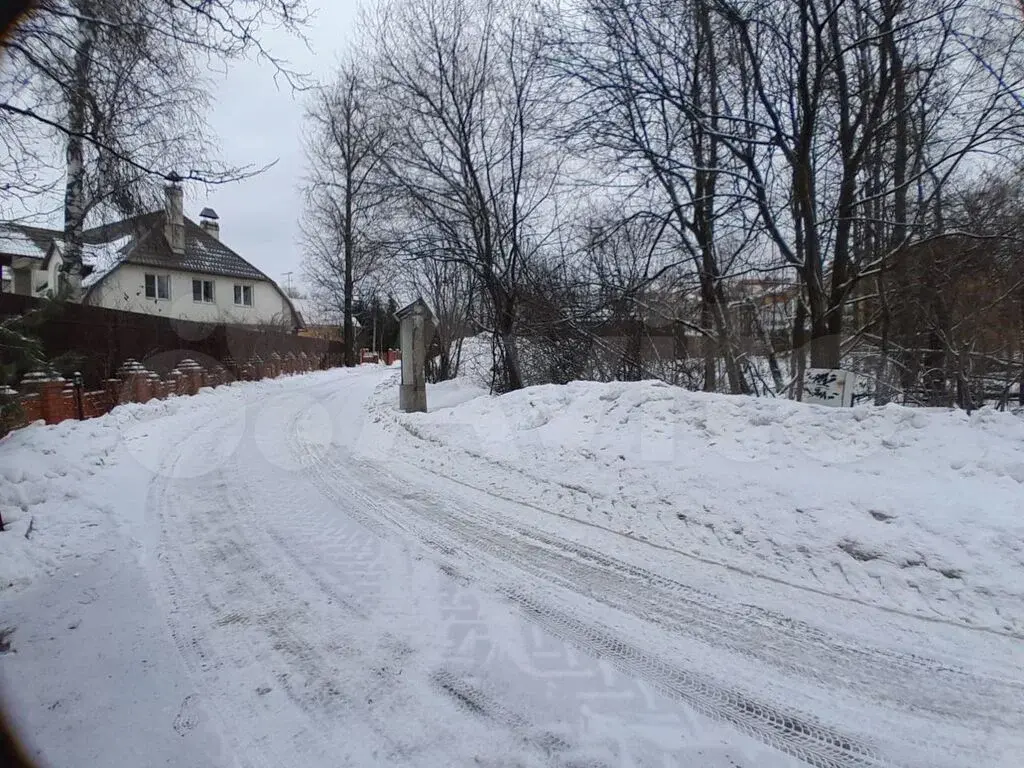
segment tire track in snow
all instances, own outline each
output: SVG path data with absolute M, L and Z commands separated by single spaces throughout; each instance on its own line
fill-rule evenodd
M 150 490 L 149 504 L 162 523 L 160 557 L 170 608 L 168 614 L 171 632 L 184 660 L 212 704 L 221 704 L 222 731 L 231 736 L 237 754 L 246 766 L 319 765 L 327 754 L 340 755 L 336 743 L 327 738 L 347 704 L 335 660 L 346 653 L 349 638 L 337 628 L 343 622 L 318 620 L 299 595 L 316 593 L 295 583 L 306 573 L 284 554 L 278 552 L 269 537 L 263 538 L 254 515 L 257 507 L 247 495 L 245 472 L 231 462 L 198 479 L 174 480 L 179 462 L 201 460 L 205 446 L 217 443 L 220 425 L 245 414 L 237 411 L 207 425 L 172 452 Z M 226 696 L 224 683 L 233 668 L 256 663 L 264 672 L 270 686 L 259 689 L 265 694 L 277 689 L 292 703 L 287 720 L 292 737 L 282 739 L 255 726 L 269 716 L 259 692 Z M 351 608 L 351 604 L 332 592 L 335 608 Z M 387 744 L 387 733 L 375 734 Z M 288 584 L 277 574 L 290 574 Z
M 701 734 L 706 725 L 687 718 L 630 675 L 621 675 L 606 666 L 589 670 L 581 680 L 579 665 L 581 658 L 591 665 L 603 664 L 555 640 L 566 664 L 550 665 L 551 650 L 526 643 L 525 667 L 514 666 L 516 678 L 525 673 L 533 680 L 547 679 L 542 699 L 558 694 L 576 701 L 566 701 L 571 719 L 584 718 L 578 725 L 593 733 L 592 721 L 598 717 L 604 724 L 596 729 L 600 741 L 607 742 L 606 727 L 611 725 L 617 762 L 639 759 L 636 765 L 690 764 L 695 755 L 700 765 L 731 766 L 775 765 L 785 758 L 781 752 L 769 753 L 748 743 L 729 747 L 709 746 Z M 472 582 L 453 567 L 440 564 L 440 570 L 448 576 L 440 592 L 441 621 L 448 641 L 448 664 L 463 669 L 462 675 L 447 667 L 434 671 L 434 680 L 447 679 L 455 689 L 473 685 L 474 697 L 487 697 L 486 716 L 518 735 L 525 746 L 541 751 L 554 765 L 608 767 L 608 753 L 591 754 L 592 745 L 569 746 L 577 737 L 530 724 L 537 714 L 535 701 L 523 702 L 522 713 L 509 708 L 464 679 L 496 664 L 495 673 L 502 679 L 509 669 L 495 654 L 507 641 L 507 637 L 492 638 L 492 625 L 482 615 Z M 382 515 L 372 497 L 361 490 L 367 483 L 343 468 L 332 477 L 323 459 L 326 452 L 298 437 L 300 415 L 295 416 L 287 438 L 323 494 L 360 525 L 384 538 L 392 539 L 397 530 L 416 546 L 421 544 L 416 527 L 406 524 L 406 516 L 397 513 L 392 519 Z M 435 548 L 450 556 L 459 556 L 461 550 L 438 541 Z M 665 729 L 674 732 L 666 744 Z
M 820 768 L 838 768 L 886 765 L 873 748 L 842 735 L 818 723 L 811 717 L 780 712 L 774 707 L 729 690 L 706 678 L 676 667 L 642 652 L 598 627 L 550 607 L 534 595 L 515 587 L 499 586 L 499 590 L 522 609 L 526 615 L 562 639 L 608 660 L 629 674 L 636 674 L 650 681 L 662 694 L 686 703 L 709 717 L 732 725 L 753 738 Z M 360 488 L 367 481 L 355 482 L 356 473 L 324 452 L 318 453 L 303 443 L 294 421 L 290 437 L 302 463 L 325 494 L 338 500 L 358 498 L 360 505 L 345 504 L 369 528 L 386 533 L 388 523 L 446 555 L 471 559 L 476 565 L 491 568 L 492 564 L 471 551 L 475 546 L 493 553 L 494 544 L 478 536 L 465 537 L 463 543 L 469 547 L 453 546 L 451 535 L 465 532 L 466 526 L 459 527 L 454 517 L 448 516 L 447 522 L 456 524 L 447 531 L 430 531 L 424 516 L 415 524 L 409 513 L 423 514 L 410 505 L 403 509 L 404 516 L 380 503 Z M 343 490 L 337 486 L 339 477 L 350 481 Z
M 1013 730 L 1024 727 L 1024 684 L 1007 676 L 970 671 L 953 663 L 863 643 L 859 638 L 848 638 L 762 608 L 722 601 L 717 596 L 517 521 L 513 515 L 486 514 L 483 507 L 455 506 L 449 498 L 432 498 L 429 510 L 418 510 L 423 519 L 443 520 L 448 528 L 462 528 L 463 538 L 489 539 L 492 553 L 521 567 L 534 568 L 541 577 L 676 632 L 697 637 L 821 684 L 841 679 L 846 687 L 861 694 L 897 696 L 901 706 L 962 721 L 974 720 L 983 730 L 998 722 Z M 519 503 L 455 480 L 478 495 L 495 498 L 505 506 Z M 359 472 L 370 475 L 376 467 L 364 463 Z M 753 635 L 750 625 L 764 627 L 764 631 Z M 432 496 L 428 491 L 417 493 L 420 499 Z M 515 532 L 511 537 L 499 530 Z
M 246 440 L 240 453 L 201 477 L 179 482 L 168 478 L 174 459 L 200 467 L 206 456 L 203 442 L 214 443 L 221 421 L 215 420 L 190 435 L 189 443 L 178 448 L 150 489 L 152 510 L 164 524 L 161 540 L 165 579 L 173 584 L 174 605 L 169 613 L 170 627 L 198 687 L 230 721 L 220 729 L 231 741 L 244 765 L 420 765 L 420 746 L 437 753 L 459 752 L 458 741 L 437 735 L 449 732 L 447 722 L 436 720 L 434 693 L 424 678 L 423 692 L 392 673 L 414 649 L 389 632 L 370 631 L 382 575 L 394 579 L 394 552 L 381 545 L 381 539 L 321 502 L 304 485 L 300 467 L 267 475 Z M 251 667 L 255 661 L 271 678 L 272 687 L 256 687 L 257 705 L 238 697 L 238 667 Z M 260 402 L 279 419 L 296 392 L 289 392 L 279 402 Z M 392 713 L 396 703 L 413 725 L 402 725 Z M 261 711 L 259 703 L 274 701 L 278 709 Z M 336 662 L 344 654 L 348 659 L 340 670 Z M 342 508 L 351 509 L 354 501 L 345 498 Z M 391 528 L 380 528 L 392 540 Z
M 695 637 L 711 645 L 723 646 L 758 661 L 769 659 L 774 666 L 818 683 L 832 683 L 838 674 L 849 688 L 867 696 L 898 684 L 905 697 L 917 696 L 913 708 L 957 719 L 977 719 L 984 724 L 991 724 L 994 705 L 998 702 L 1005 707 L 1004 717 L 1024 711 L 1024 687 L 1013 681 L 972 674 L 958 667 L 911 654 L 902 654 L 883 648 L 867 648 L 823 632 L 818 628 L 749 605 L 737 610 L 715 596 L 561 538 L 508 521 L 476 524 L 464 519 L 450 518 L 450 525 L 462 529 L 468 539 L 488 542 L 488 551 L 531 571 L 545 580 L 575 591 L 585 583 L 588 597 L 673 631 Z M 511 537 L 497 532 L 498 525 L 516 531 Z M 1009 727 L 1017 727 L 1020 717 L 1002 721 Z M 949 689 L 958 690 L 957 701 L 950 701 Z M 764 627 L 759 633 L 751 632 L 751 625 Z
M 508 497 L 454 476 L 438 473 L 420 460 L 418 467 L 475 492 L 486 494 L 504 503 L 527 507 L 544 514 L 622 538 L 638 544 L 760 581 L 774 584 L 893 615 L 968 631 L 1017 640 L 1024 640 L 1024 635 L 1004 628 L 970 623 L 948 616 L 933 605 L 922 595 L 924 602 L 935 614 L 930 614 L 884 604 L 870 597 L 860 596 L 858 585 L 852 583 L 838 563 L 832 564 L 855 594 L 844 594 L 829 590 L 826 585 L 830 582 L 817 574 L 813 574 L 821 587 L 814 587 L 802 582 L 749 569 L 737 564 L 704 556 L 652 541 L 588 520 L 540 507 L 525 500 Z M 554 478 L 542 478 L 479 453 L 463 448 L 460 452 L 503 472 L 514 472 L 522 478 L 524 484 L 531 487 L 538 483 L 558 486 L 573 493 L 595 498 L 593 492 L 575 485 L 563 483 Z M 423 434 L 405 422 L 391 418 L 393 426 L 406 432 L 416 440 L 446 449 L 452 447 L 439 440 Z
M 223 662 L 215 656 L 207 639 L 214 629 L 218 617 L 205 621 L 212 609 L 204 589 L 205 570 L 197 554 L 202 541 L 194 533 L 206 523 L 193 515 L 194 505 L 182 503 L 189 498 L 190 481 L 174 480 L 179 466 L 216 441 L 219 435 L 216 427 L 227 423 L 233 418 L 233 414 L 216 419 L 187 443 L 183 442 L 171 451 L 162 463 L 148 495 L 147 510 L 160 523 L 160 539 L 158 549 L 159 574 L 156 579 L 167 605 L 167 619 L 170 633 L 197 689 L 203 694 L 204 703 L 219 724 L 218 730 L 228 738 L 231 752 L 242 765 L 269 768 L 287 763 L 292 752 L 279 750 L 277 743 L 262 741 L 260 733 L 248 727 L 258 721 L 259 713 L 253 703 L 241 698 L 233 702 L 231 715 L 219 708 L 216 699 L 207 693 L 213 688 Z M 229 622 L 235 617 L 226 613 L 219 618 L 223 622 Z
M 911 654 L 903 654 L 887 649 L 866 647 L 828 634 L 815 627 L 757 607 L 727 603 L 713 595 L 583 546 L 503 518 L 481 516 L 462 508 L 454 515 L 452 501 L 435 499 L 425 511 L 412 505 L 404 509 L 406 518 L 411 510 L 435 527 L 432 536 L 420 531 L 416 534 L 440 553 L 465 559 L 482 550 L 540 578 L 676 632 L 730 650 L 819 684 L 833 685 L 838 677 L 851 690 L 870 695 L 899 684 L 905 706 L 958 719 L 976 719 L 983 725 L 991 725 L 997 702 L 1007 726 L 1016 727 L 1024 710 L 1024 687 L 1014 681 L 977 675 L 945 663 Z M 467 544 L 454 550 L 451 533 Z M 959 692 L 953 701 L 947 693 L 950 689 Z M 371 473 L 370 467 L 360 467 L 360 473 Z M 500 533 L 501 529 L 513 530 L 515 535 Z M 394 520 L 398 513 L 393 511 L 386 515 Z M 365 505 L 376 503 L 367 497 Z

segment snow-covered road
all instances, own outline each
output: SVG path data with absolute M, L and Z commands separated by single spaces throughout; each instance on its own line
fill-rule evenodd
M 315 766 L 793 766 L 1011 766 L 1024 751 L 1024 666 L 1020 638 L 917 617 L 722 568 L 490 493 L 485 483 L 470 484 L 432 472 L 429 458 L 414 463 L 395 451 L 395 426 L 369 406 L 385 387 L 394 389 L 393 373 L 365 367 L 235 387 L 173 402 L 126 408 L 108 418 L 116 440 L 88 422 L 58 427 L 98 465 L 61 504 L 92 509 L 78 529 L 41 514 L 28 541 L 75 534 L 26 588 L 0 593 L 0 628 L 13 627 L 12 652 L 0 658 L 5 701 L 47 765 Z

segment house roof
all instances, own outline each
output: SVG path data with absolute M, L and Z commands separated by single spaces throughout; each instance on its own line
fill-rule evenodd
M 8 255 L 41 259 L 45 258 L 50 243 L 56 235 L 63 236 L 63 234 L 57 231 L 11 223 L 0 224 L 0 253 Z
M 83 234 L 83 261 L 89 266 L 110 271 L 122 262 L 199 273 L 269 281 L 269 277 L 190 219 L 185 218 L 185 252 L 180 255 L 173 253 L 163 233 L 164 211 L 155 211 L 87 230 Z M 11 223 L 0 224 L 0 253 L 45 259 L 52 243 L 63 249 L 64 231 Z
M 185 251 L 180 255 L 173 253 L 163 233 L 164 213 L 159 212 L 147 235 L 142 237 L 126 257 L 124 262 L 208 274 L 220 275 L 255 280 L 271 280 L 267 276 L 197 224 L 185 217 Z
M 87 293 L 124 263 L 208 275 L 226 276 L 245 280 L 266 281 L 276 285 L 273 280 L 196 223 L 185 217 L 185 251 L 180 255 L 173 252 L 164 234 L 165 212 L 158 210 L 86 230 L 83 234 L 83 264 L 91 269 L 82 281 Z M 4 222 L 0 227 L 0 253 L 46 260 L 55 250 L 59 254 L 64 246 L 64 231 Z M 292 306 L 296 321 L 301 324 L 302 319 Z M 292 302 L 282 291 L 281 295 L 290 306 Z

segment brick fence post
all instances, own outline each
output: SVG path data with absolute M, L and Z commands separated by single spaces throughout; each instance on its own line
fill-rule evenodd
M 203 368 L 194 360 L 187 358 L 178 363 L 177 369 L 183 374 L 186 381 L 187 394 L 192 395 L 197 395 L 203 383 Z
M 146 403 L 153 397 L 151 381 L 151 372 L 144 370 L 133 375 L 133 390 L 134 400 L 139 403 Z
M 55 424 L 67 417 L 64 401 L 64 392 L 66 380 L 57 373 L 44 371 L 32 371 L 22 379 L 22 387 L 25 392 L 38 395 L 39 399 L 40 416 L 48 424 Z
M 113 378 L 109 378 L 104 381 L 104 389 L 107 394 L 111 409 L 117 406 L 123 402 L 122 397 L 122 388 L 120 380 Z
M 150 396 L 153 399 L 163 399 L 165 396 L 165 390 L 161 377 L 155 372 L 150 372 L 147 377 Z
M 252 369 L 254 380 L 260 380 L 264 378 L 265 372 L 264 362 L 262 358 L 258 353 L 254 353 L 250 359 L 249 363 Z
M 61 394 L 61 420 L 66 419 L 79 419 L 75 386 L 73 381 L 67 380 L 64 384 Z
M 121 391 L 118 403 L 133 402 L 143 402 L 142 397 L 146 394 L 145 390 L 139 383 L 140 378 L 148 376 L 149 372 L 132 357 L 123 362 L 116 372 L 116 376 L 121 382 Z
M 41 383 L 39 390 L 41 398 L 43 417 L 47 424 L 56 424 L 67 418 L 65 402 L 65 390 L 66 380 L 58 376 L 50 380 Z

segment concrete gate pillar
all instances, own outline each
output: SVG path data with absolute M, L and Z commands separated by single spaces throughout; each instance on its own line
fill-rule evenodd
M 434 331 L 434 315 L 421 297 L 413 302 L 396 313 L 396 318 L 400 321 L 401 371 L 400 398 L 400 409 L 405 412 L 427 412 L 425 381 L 425 364 L 427 351 Z

